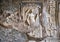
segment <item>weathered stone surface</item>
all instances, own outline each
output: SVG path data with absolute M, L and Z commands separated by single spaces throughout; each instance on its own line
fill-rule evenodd
M 21 13 L 23 11 L 23 14 L 22 15 L 24 19 L 23 18 L 24 22 L 26 22 L 28 24 L 28 26 L 30 25 L 30 23 L 32 23 L 33 25 L 31 25 L 33 27 L 34 25 L 38 27 L 39 24 L 40 27 L 33 30 L 32 28 L 29 27 L 26 27 L 27 25 L 26 24 L 22 24 L 22 21 L 21 24 L 20 23 L 17 24 L 16 22 L 19 22 L 17 21 L 18 20 L 18 16 L 16 15 L 17 13 L 15 13 L 16 10 L 20 10 L 20 5 L 19 5 L 20 0 L 5 0 L 3 1 L 1 0 L 1 3 L 0 6 L 2 10 L 4 10 L 4 13 L 3 14 L 10 13 L 10 14 L 13 14 L 11 15 L 12 17 L 10 19 L 13 18 L 12 20 L 13 20 L 13 22 L 11 20 L 9 20 L 8 16 L 7 18 L 4 17 L 0 17 L 0 18 L 4 18 L 4 19 L 2 19 L 2 23 L 6 18 L 7 22 L 10 22 L 6 24 L 6 23 L 4 22 L 5 25 L 9 24 L 10 27 L 10 24 L 12 24 L 12 26 L 14 27 L 14 29 L 4 29 L 4 28 L 0 28 L 0 39 L 2 39 L 0 40 L 1 42 L 25 42 L 25 40 L 28 39 L 25 37 L 25 34 L 23 34 L 19 32 L 18 31 L 22 31 L 25 32 L 25 31 L 28 31 L 28 29 L 30 29 L 30 32 L 31 34 L 28 34 L 33 37 L 39 38 L 45 36 L 46 33 L 46 37 L 48 35 L 48 36 L 53 36 L 53 37 L 56 37 L 57 34 L 57 29 L 55 24 L 55 5 L 56 5 L 55 0 L 47 0 L 47 3 L 46 4 L 44 3 L 43 4 L 45 4 L 45 5 L 43 5 L 43 10 L 44 10 L 44 13 L 43 13 L 44 17 L 43 17 L 43 21 L 42 22 L 43 22 L 43 24 L 45 26 L 45 28 L 44 27 L 40 25 L 41 22 L 39 22 L 39 20 L 40 18 L 39 18 L 39 15 L 36 15 L 36 14 L 39 14 L 39 12 L 38 13 L 36 13 L 39 10 L 35 6 L 33 6 L 34 7 L 34 9 L 32 8 L 32 6 L 31 7 L 29 6 L 30 8 L 26 7 L 22 9 Z M 24 13 L 24 11 L 27 11 L 26 14 Z M 44 9 L 44 6 L 46 6 L 46 9 Z M 30 16 L 27 18 L 27 15 Z M 49 10 L 49 14 L 47 10 Z M 40 17 L 42 14 L 40 14 Z M 35 17 L 35 20 L 34 20 L 34 17 Z M 33 12 L 31 10 L 33 10 Z M 16 20 L 15 22 L 14 20 Z M 27 22 L 25 20 L 27 20 Z M 16 26 L 18 26 L 18 28 Z M 27 28 L 25 29 L 25 27 Z M 17 32 L 16 30 L 18 30 Z M 22 35 L 24 35 L 24 37 Z M 47 42 L 49 42 L 48 40 Z M 18 12 L 19 13 L 20 11 Z M 31 20 L 31 21 L 28 20 Z M 35 24 L 38 24 L 38 25 Z M 16 30 L 13 30 L 16 29 Z M 47 3 L 49 3 L 47 4 Z M 25 9 L 23 10 L 23 9 Z M 7 12 L 5 13 L 5 12 Z M 14 14 L 16 14 L 14 15 Z M 26 14 L 28 14 L 26 15 Z M 30 18 L 32 18 L 30 19 Z M 31 22 L 31 21 L 33 21 Z M 25 25 L 23 26 L 23 25 Z M 24 27 L 24 26 L 26 26 Z M 25 0 L 24 0 L 25 1 Z M 31 0 L 30 0 L 31 1 Z M 40 8 L 40 7 L 39 7 Z M 36 11 L 37 10 L 37 11 Z M 1 16 L 1 15 L 0 15 Z M 24 16 L 23 16 L 24 15 Z M 26 15 L 26 16 L 25 15 Z M 9 17 L 10 17 L 10 16 Z M 17 17 L 16 16 L 17 16 Z M 8 20 L 7 20 L 8 19 Z M 60 20 L 59 20 L 60 21 Z M 14 23 L 14 24 L 13 23 Z M 16 23 L 16 24 L 15 23 Z M 35 28 L 35 27 L 34 28 Z M 23 30 L 24 29 L 24 30 Z M 45 32 L 46 31 L 46 32 Z M 40 35 L 41 34 L 41 35 Z M 44 41 L 45 42 L 45 41 Z M 52 42 L 52 41 L 51 41 Z M 55 42 L 55 41 L 54 42 Z
M 13 29 L 6 29 L 2 27 L 0 27 L 0 41 L 3 42 L 26 42 L 27 40 L 27 39 L 26 35 L 17 31 Z

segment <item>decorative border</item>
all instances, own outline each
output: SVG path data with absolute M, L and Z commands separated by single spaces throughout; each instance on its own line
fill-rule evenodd
M 60 30 L 59 27 L 60 29 L 59 22 L 59 7 L 60 1 L 58 0 L 56 0 L 56 4 L 55 15 L 56 26 L 57 30 L 57 35 L 58 39 L 60 39 L 60 35 L 59 32 L 60 34 Z
M 59 7 L 60 1 L 57 0 L 56 3 L 56 4 L 55 8 L 56 6 L 55 11 L 55 16 L 56 26 L 59 26 Z

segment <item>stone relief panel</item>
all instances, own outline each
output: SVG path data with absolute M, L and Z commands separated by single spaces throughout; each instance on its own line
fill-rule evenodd
M 12 13 L 9 11 L 4 12 L 3 15 L 0 16 L 2 20 L 4 20 L 2 19 L 4 17 L 5 21 L 3 21 L 3 25 L 9 28 L 12 28 L 17 30 L 23 33 L 28 33 L 28 35 L 30 35 L 31 37 L 40 38 L 44 37 L 48 35 L 48 36 L 54 36 L 56 34 L 56 27 L 55 27 L 55 1 L 51 1 L 49 2 L 49 7 L 50 7 L 50 13 L 47 12 L 47 6 L 43 6 L 43 11 L 41 6 L 41 4 L 37 4 L 37 3 L 29 3 L 28 1 L 27 4 L 26 3 L 23 3 L 21 4 L 22 6 L 21 6 L 21 14 L 19 13 L 20 11 L 19 11 L 20 9 L 18 11 L 15 11 Z M 17 8 L 20 7 L 18 2 L 16 2 L 16 5 L 18 5 L 18 7 Z M 13 8 L 15 7 L 15 4 Z M 20 17 L 20 14 L 22 17 Z M 9 12 L 10 12 L 10 15 Z M 2 17 L 2 16 L 4 16 Z M 8 16 L 6 17 L 6 16 Z M 14 3 L 13 3 L 14 4 Z M 11 7 L 12 8 L 12 7 Z M 7 13 L 8 12 L 8 13 Z M 7 14 L 6 13 L 7 13 Z M 6 15 L 5 14 L 6 14 Z M 20 20 L 21 19 L 21 20 Z M 60 21 L 60 20 L 59 20 Z

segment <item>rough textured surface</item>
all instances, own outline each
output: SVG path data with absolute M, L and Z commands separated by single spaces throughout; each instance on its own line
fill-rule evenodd
M 46 4 L 45 3 L 43 3 L 43 12 L 42 12 L 43 14 L 40 14 L 40 17 L 41 15 L 45 16 L 43 17 L 43 22 L 42 23 L 45 26 L 45 30 L 43 26 L 39 25 L 40 27 L 33 31 L 29 28 L 33 32 L 30 32 L 30 34 L 29 35 L 33 37 L 36 37 L 36 38 L 38 37 L 39 39 L 40 37 L 44 37 L 46 33 L 46 36 L 48 35 L 48 36 L 52 36 L 52 38 L 47 38 L 47 40 L 46 41 L 44 40 L 42 42 L 55 42 L 55 41 L 58 42 L 57 40 L 55 40 L 53 37 L 57 37 L 57 28 L 56 28 L 56 24 L 55 24 L 55 9 L 56 8 L 55 5 L 56 5 L 56 3 L 55 0 L 46 0 L 47 1 Z M 13 29 L 4 29 L 4 28 L 0 27 L 0 40 L 1 42 L 25 42 L 27 40 L 27 38 L 25 34 L 19 32 L 19 30 L 21 30 L 22 31 L 25 27 L 21 26 L 21 25 L 19 26 L 18 31 Z M 1 17 L 0 18 L 3 20 L 2 22 L 5 20 L 6 17 L 4 17 L 4 15 L 6 16 L 6 14 L 10 13 L 10 14 L 15 14 L 14 16 L 12 16 L 13 19 L 12 20 L 19 20 L 17 18 L 14 17 L 16 16 L 16 13 L 15 13 L 17 9 L 19 12 L 18 13 L 20 12 L 19 8 L 20 9 L 20 0 L 5 0 L 3 1 L 3 0 L 1 0 L 1 3 L 0 3 L 0 8 L 2 8 L 0 10 L 2 9 L 4 12 L 1 12 L 1 14 L 0 14 Z M 36 24 L 39 23 L 39 22 L 38 23 L 39 19 L 41 20 L 41 18 L 38 18 L 39 17 L 39 15 L 35 16 L 33 14 L 39 14 L 39 12 L 38 13 L 36 13 L 38 10 L 36 11 L 37 8 L 36 9 L 35 8 L 33 9 L 35 11 L 31 12 L 31 10 L 29 8 L 25 7 L 24 10 L 22 9 L 24 11 L 25 9 L 28 9 L 26 10 L 27 11 L 26 14 L 30 14 L 29 17 L 27 18 L 27 22 L 29 22 L 29 19 L 31 17 L 31 20 L 33 20 L 32 24 L 33 24 L 33 22 L 36 23 Z M 23 12 L 24 13 L 24 16 L 23 16 L 25 20 L 25 12 Z M 37 18 L 34 20 L 34 17 Z M 5 14 L 1 16 L 1 14 Z M 27 31 L 28 28 L 25 29 Z M 29 6 L 31 9 L 32 7 Z M 14 21 L 9 24 L 13 23 Z M 38 20 L 38 21 L 35 21 L 35 20 Z M 30 0 L 31 2 L 32 0 Z M 33 0 L 34 2 L 35 0 Z M 4 17 L 4 19 L 2 19 Z M 8 22 L 11 21 L 10 20 Z M 4 23 L 5 25 L 7 25 Z M 32 42 L 31 40 L 30 42 Z M 45 6 L 45 9 L 44 9 Z M 22 29 L 19 29 L 22 28 Z M 53 39 L 53 40 L 50 40 Z M 18 26 L 18 24 L 17 25 Z M 36 25 L 34 24 L 36 26 Z M 24 32 L 26 32 L 24 31 Z M 59 35 L 59 33 L 58 34 Z M 26 1 L 26 0 L 25 0 Z M 29 0 L 28 0 L 29 1 Z M 37 1 L 37 0 L 36 0 Z M 22 5 L 22 4 L 21 4 Z M 25 5 L 25 4 L 24 4 Z M 34 6 L 35 7 L 35 6 Z M 40 9 L 39 9 L 40 10 Z M 21 11 L 22 12 L 22 11 Z M 48 11 L 49 11 L 49 12 Z M 32 15 L 33 15 L 33 16 Z M 2 17 L 3 16 L 3 17 Z M 26 16 L 27 17 L 27 16 Z M 32 17 L 33 17 L 33 18 Z M 57 17 L 56 17 L 57 18 Z M 10 18 L 11 19 L 11 18 Z M 0 20 L 1 21 L 1 20 Z M 16 22 L 16 21 L 15 21 Z M 34 21 L 35 21 L 35 22 Z M 41 21 L 40 21 L 41 22 Z M 21 22 L 22 23 L 22 22 Z M 30 23 L 29 23 L 30 24 Z M 44 24 L 43 23 L 44 23 Z M 13 24 L 12 24 L 13 25 Z M 16 26 L 16 25 L 15 25 Z M 32 26 L 33 27 L 33 26 Z M 16 28 L 16 27 L 15 27 Z
M 0 42 L 26 42 L 27 38 L 25 34 L 19 32 L 13 29 L 5 29 L 2 27 L 0 27 Z

